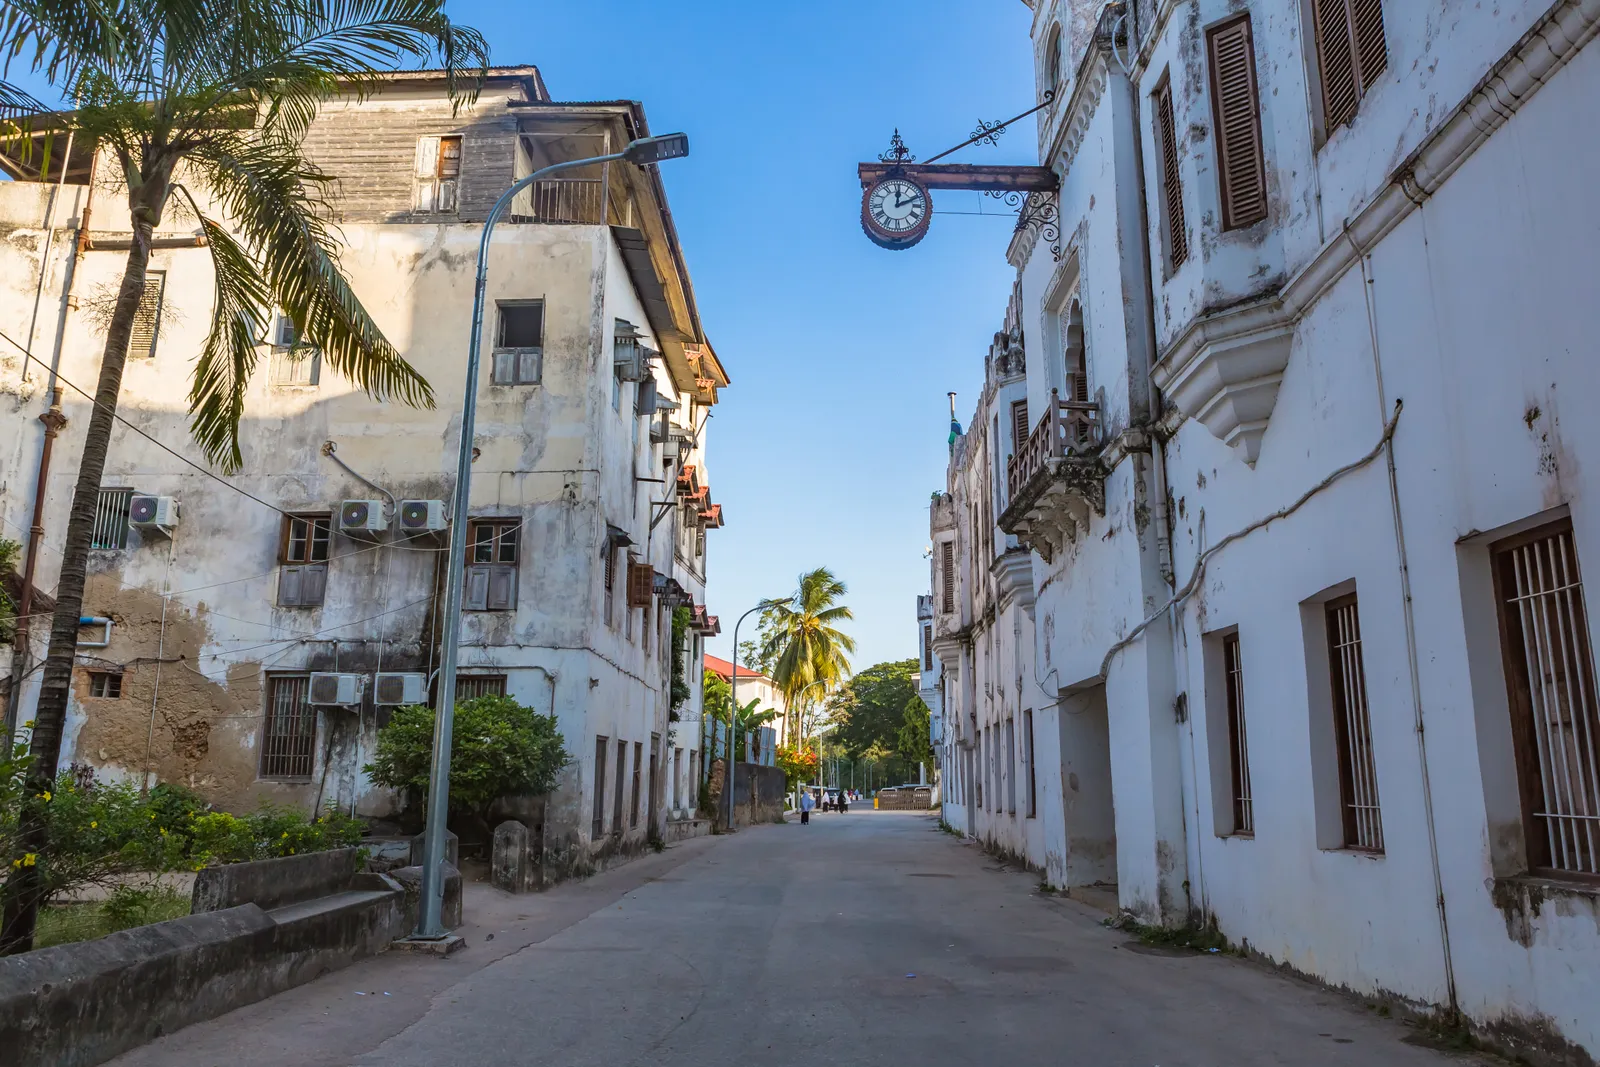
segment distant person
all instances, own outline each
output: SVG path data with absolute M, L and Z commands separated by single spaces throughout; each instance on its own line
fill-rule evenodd
M 847 812 L 849 805 L 849 796 L 847 791 L 841 791 L 838 795 L 838 811 L 841 813 Z
M 815 805 L 815 800 L 811 791 L 808 789 L 801 791 L 799 805 L 801 816 L 801 823 L 804 825 L 809 823 L 810 814 Z

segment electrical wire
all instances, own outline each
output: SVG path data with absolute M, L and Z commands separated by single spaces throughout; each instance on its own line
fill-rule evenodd
M 264 507 L 287 517 L 289 513 L 263 500 L 189 459 L 121 416 L 115 409 L 106 407 L 92 395 L 57 372 L 55 378 L 84 397 L 97 407 L 105 408 L 114 419 L 163 450 L 201 473 Z M 36 357 L 26 348 L 4 331 L 0 331 L 0 339 L 5 340 L 20 351 L 25 358 L 46 369 L 48 365 Z

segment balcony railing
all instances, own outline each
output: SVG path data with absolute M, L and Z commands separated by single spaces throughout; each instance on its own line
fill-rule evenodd
M 548 224 L 604 224 L 604 182 L 600 179 L 549 179 L 536 182 L 515 199 L 510 220 L 515 223 Z
M 1094 453 L 1101 445 L 1101 427 L 1098 408 L 1096 403 L 1061 400 L 1057 390 L 1052 390 L 1050 403 L 1045 414 L 1029 436 L 1021 452 L 1010 457 L 1007 466 L 1008 498 L 1015 498 L 1036 474 L 1047 467 L 1050 460 Z

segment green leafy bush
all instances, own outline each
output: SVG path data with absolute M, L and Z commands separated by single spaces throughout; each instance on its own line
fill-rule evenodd
M 487 824 L 489 809 L 501 796 L 548 793 L 556 784 L 558 773 L 571 761 L 554 715 L 543 715 L 507 696 L 483 696 L 463 700 L 455 706 L 450 774 L 450 808 Z M 374 761 L 363 768 L 378 784 L 405 791 L 410 799 L 426 803 L 436 713 L 430 708 L 414 705 L 400 708 L 380 731 Z

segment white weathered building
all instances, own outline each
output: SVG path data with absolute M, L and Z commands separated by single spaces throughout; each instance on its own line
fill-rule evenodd
M 268 800 L 388 815 L 398 801 L 361 772 L 396 695 L 373 683 L 380 672 L 413 674 L 424 693 L 437 662 L 446 534 L 479 235 L 487 209 L 515 178 L 549 162 L 601 154 L 649 132 L 639 104 L 552 102 L 534 67 L 494 69 L 476 103 L 453 114 L 440 75 L 396 74 L 369 98 L 325 106 L 306 138 L 315 161 L 337 177 L 342 267 L 388 339 L 434 386 L 433 410 L 375 403 L 293 343 L 293 325 L 280 319 L 263 343 L 242 426 L 244 471 L 223 480 L 192 462 L 184 395 L 212 313 L 212 263 L 190 219 L 174 208 L 159 230 L 104 482 L 84 614 L 110 621 L 85 627 L 63 758 L 108 774 L 182 781 L 227 808 Z M 552 870 L 581 871 L 691 815 L 698 799 L 701 637 L 717 624 L 705 611 L 706 533 L 722 523 L 707 480 L 705 420 L 727 378 L 706 339 L 659 173 L 616 163 L 533 186 L 497 230 L 492 244 L 461 651 L 460 695 L 502 692 L 557 716 L 573 761 L 540 819 Z M 80 143 L 48 182 L 32 181 L 22 159 L 5 160 L 16 182 L 0 183 L 0 319 L 10 325 L 0 348 L 0 513 L 6 537 L 26 543 L 31 524 L 43 527 L 34 586 L 52 588 L 87 408 L 103 345 L 99 315 L 122 272 L 129 222 L 105 159 Z M 18 721 L 28 719 L 46 627 L 37 625 L 23 667 Z M 64 421 L 45 483 L 36 487 L 53 385 Z M 692 695 L 671 708 L 674 607 L 686 607 L 679 663 Z M 311 704 L 312 672 L 351 676 L 334 704 Z M 134 497 L 170 500 L 169 524 L 129 522 Z
M 1032 32 L 1039 86 L 1057 95 L 1039 117 L 1039 158 L 1062 182 L 1012 239 L 1031 428 L 1024 435 L 983 407 L 951 464 L 952 492 L 981 455 L 1009 455 L 991 493 L 995 529 L 965 535 L 972 504 L 933 510 L 935 600 L 953 583 L 957 609 L 935 621 L 951 727 L 990 714 L 980 675 L 986 543 L 1011 535 L 1030 549 L 1036 675 L 1060 727 L 1065 869 L 1038 864 L 1057 885 L 1081 885 L 1073 855 L 1115 880 L 1122 907 L 1148 922 L 1208 921 L 1263 955 L 1343 987 L 1459 1010 L 1478 1027 L 1523 1047 L 1600 1054 L 1600 731 L 1592 624 L 1583 605 L 1581 569 L 1600 560 L 1600 509 L 1591 497 L 1600 437 L 1579 406 L 1600 381 L 1590 351 L 1600 312 L 1584 295 L 1596 268 L 1600 210 L 1584 190 L 1600 163 L 1600 2 L 1517 0 L 1488 8 L 1455 0 L 1036 0 Z M 953 535 L 958 558 L 941 573 L 937 542 Z M 1074 821 L 1075 801 L 1112 818 Z M 968 832 L 994 835 L 979 815 Z

